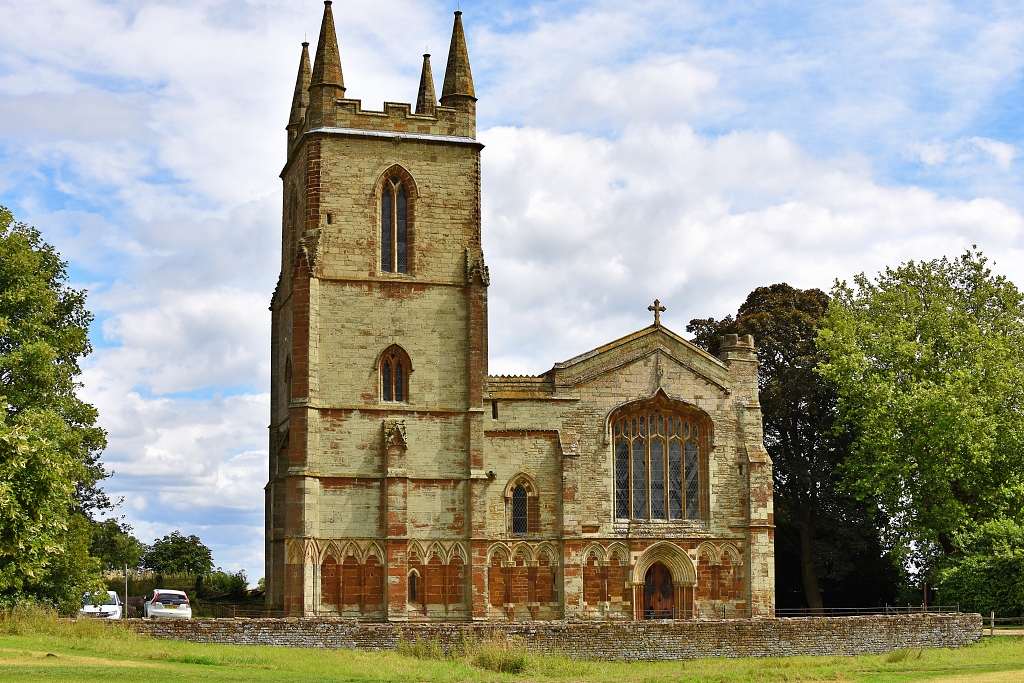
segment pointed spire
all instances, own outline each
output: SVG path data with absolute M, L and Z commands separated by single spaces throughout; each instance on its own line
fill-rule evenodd
M 475 102 L 475 94 L 463 27 L 461 18 L 462 12 L 456 11 L 441 100 L 442 106 L 454 106 L 456 102 L 463 101 L 468 98 Z
M 336 33 L 331 6 L 331 0 L 324 0 L 325 7 L 310 84 L 311 87 L 326 85 L 339 87 L 341 92 L 339 96 L 343 97 L 345 90 Z
M 308 42 L 303 42 L 299 68 L 295 85 L 288 126 L 289 130 L 297 130 L 309 104 L 308 88 L 310 84 L 311 76 Z
M 415 114 L 420 115 L 434 115 L 437 101 L 435 93 L 434 82 L 432 75 L 430 60 L 430 54 L 423 54 L 423 64 L 415 110 Z

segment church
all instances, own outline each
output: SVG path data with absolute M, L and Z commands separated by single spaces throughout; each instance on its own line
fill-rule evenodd
M 266 489 L 266 592 L 268 607 L 296 616 L 331 616 L 383 621 L 635 620 L 774 616 L 773 466 L 763 445 L 755 340 L 731 335 L 715 358 L 660 324 L 661 302 L 653 302 L 653 325 L 562 362 L 538 376 L 488 376 L 488 270 L 481 247 L 481 145 L 476 139 L 476 102 L 461 16 L 457 11 L 439 100 L 426 54 L 415 105 L 386 102 L 382 111 L 366 110 L 346 93 L 331 6 L 327 0 L 312 67 L 304 42 L 287 129 L 287 160 L 283 170 L 282 260 L 279 281 L 272 299 L 272 367 L 269 473 Z

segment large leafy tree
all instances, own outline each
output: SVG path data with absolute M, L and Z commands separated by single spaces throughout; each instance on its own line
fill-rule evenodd
M 91 316 L 84 307 L 85 293 L 68 286 L 66 266 L 52 246 L 45 243 L 37 230 L 16 222 L 9 210 L 0 206 L 0 595 L 9 600 L 29 592 L 56 600 L 78 588 L 55 584 L 58 574 L 75 583 L 89 572 L 47 570 L 63 562 L 61 555 L 81 546 L 79 517 L 111 504 L 97 484 L 106 475 L 98 458 L 105 445 L 105 433 L 96 426 L 97 411 L 77 397 L 79 360 L 91 351 L 87 335 Z
M 956 535 L 954 541 L 956 555 L 946 561 L 937 575 L 938 597 L 945 605 L 958 604 L 964 609 L 986 615 L 993 611 L 1003 617 L 1024 615 L 1024 527 L 1008 519 L 998 519 L 980 524 L 968 531 Z
M 753 334 L 758 349 L 760 402 L 763 416 L 765 445 L 773 461 L 777 581 L 780 604 L 799 601 L 814 609 L 824 606 L 825 593 L 831 604 L 864 604 L 886 599 L 899 577 L 879 541 L 875 517 L 877 511 L 842 491 L 840 467 L 848 452 L 848 439 L 833 435 L 837 398 L 835 386 L 815 371 L 821 359 L 815 340 L 829 305 L 829 296 L 817 289 L 799 290 L 784 283 L 755 289 L 740 307 L 735 318 L 692 320 L 686 330 L 695 334 L 694 343 L 717 355 L 723 334 Z M 847 584 L 855 569 L 859 589 L 854 591 Z
M 1020 467 L 1024 443 L 1024 299 L 1010 280 L 992 273 L 980 251 L 970 249 L 958 258 L 906 263 L 895 269 L 887 269 L 872 280 L 861 273 L 851 286 L 837 282 L 817 343 L 829 360 L 819 365 L 821 375 L 837 385 L 842 427 L 852 440 L 851 455 L 845 464 L 853 489 L 863 499 L 877 500 L 885 513 L 892 539 L 923 564 L 956 553 L 955 538 L 976 525 L 1002 518 L 1021 520 L 1024 515 L 1024 468 Z
M 126 566 L 130 569 L 137 569 L 147 546 L 132 535 L 132 527 L 118 519 L 109 518 L 92 524 L 92 534 L 90 554 L 99 560 L 104 570 L 121 570 Z
M 203 575 L 208 574 L 213 570 L 212 551 L 195 535 L 184 536 L 177 530 L 169 535 L 155 540 L 145 553 L 142 560 L 146 569 L 161 573 L 186 573 Z

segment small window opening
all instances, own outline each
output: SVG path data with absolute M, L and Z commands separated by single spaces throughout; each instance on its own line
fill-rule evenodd
M 491 407 L 492 419 L 497 420 L 498 418 L 498 406 L 497 401 L 491 401 Z
M 332 215 L 329 211 L 326 216 L 326 220 L 327 224 L 331 224 L 332 222 Z
M 418 588 L 417 573 L 410 573 L 408 580 L 408 598 L 409 602 L 419 602 L 418 595 Z
M 741 463 L 738 467 L 740 477 L 741 476 L 743 475 L 743 466 Z
M 401 347 L 394 345 L 385 350 L 382 354 L 379 361 L 380 400 L 386 402 L 399 402 L 404 403 L 409 401 L 409 382 L 412 366 L 409 357 Z
M 526 534 L 528 529 L 527 500 L 527 491 L 521 483 L 514 488 L 512 498 L 512 502 L 513 534 Z

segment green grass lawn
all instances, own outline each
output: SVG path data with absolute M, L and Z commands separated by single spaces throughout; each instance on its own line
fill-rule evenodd
M 472 664 L 473 656 L 455 660 L 439 660 L 405 654 L 313 650 L 248 646 L 204 645 L 147 639 L 121 628 L 106 630 L 102 624 L 38 621 L 23 623 L 0 620 L 0 682 L 13 683 L 24 681 L 187 681 L 191 683 L 239 681 L 243 683 L 345 681 L 584 681 L 623 683 L 634 681 L 767 681 L 863 681 L 877 683 L 892 681 L 942 681 L 948 683 L 1024 683 L 1024 637 L 999 637 L 959 650 L 903 651 L 883 656 L 746 659 L 711 659 L 680 662 L 634 663 L 577 662 L 559 657 L 521 657 L 526 669 L 520 674 L 496 673 Z

